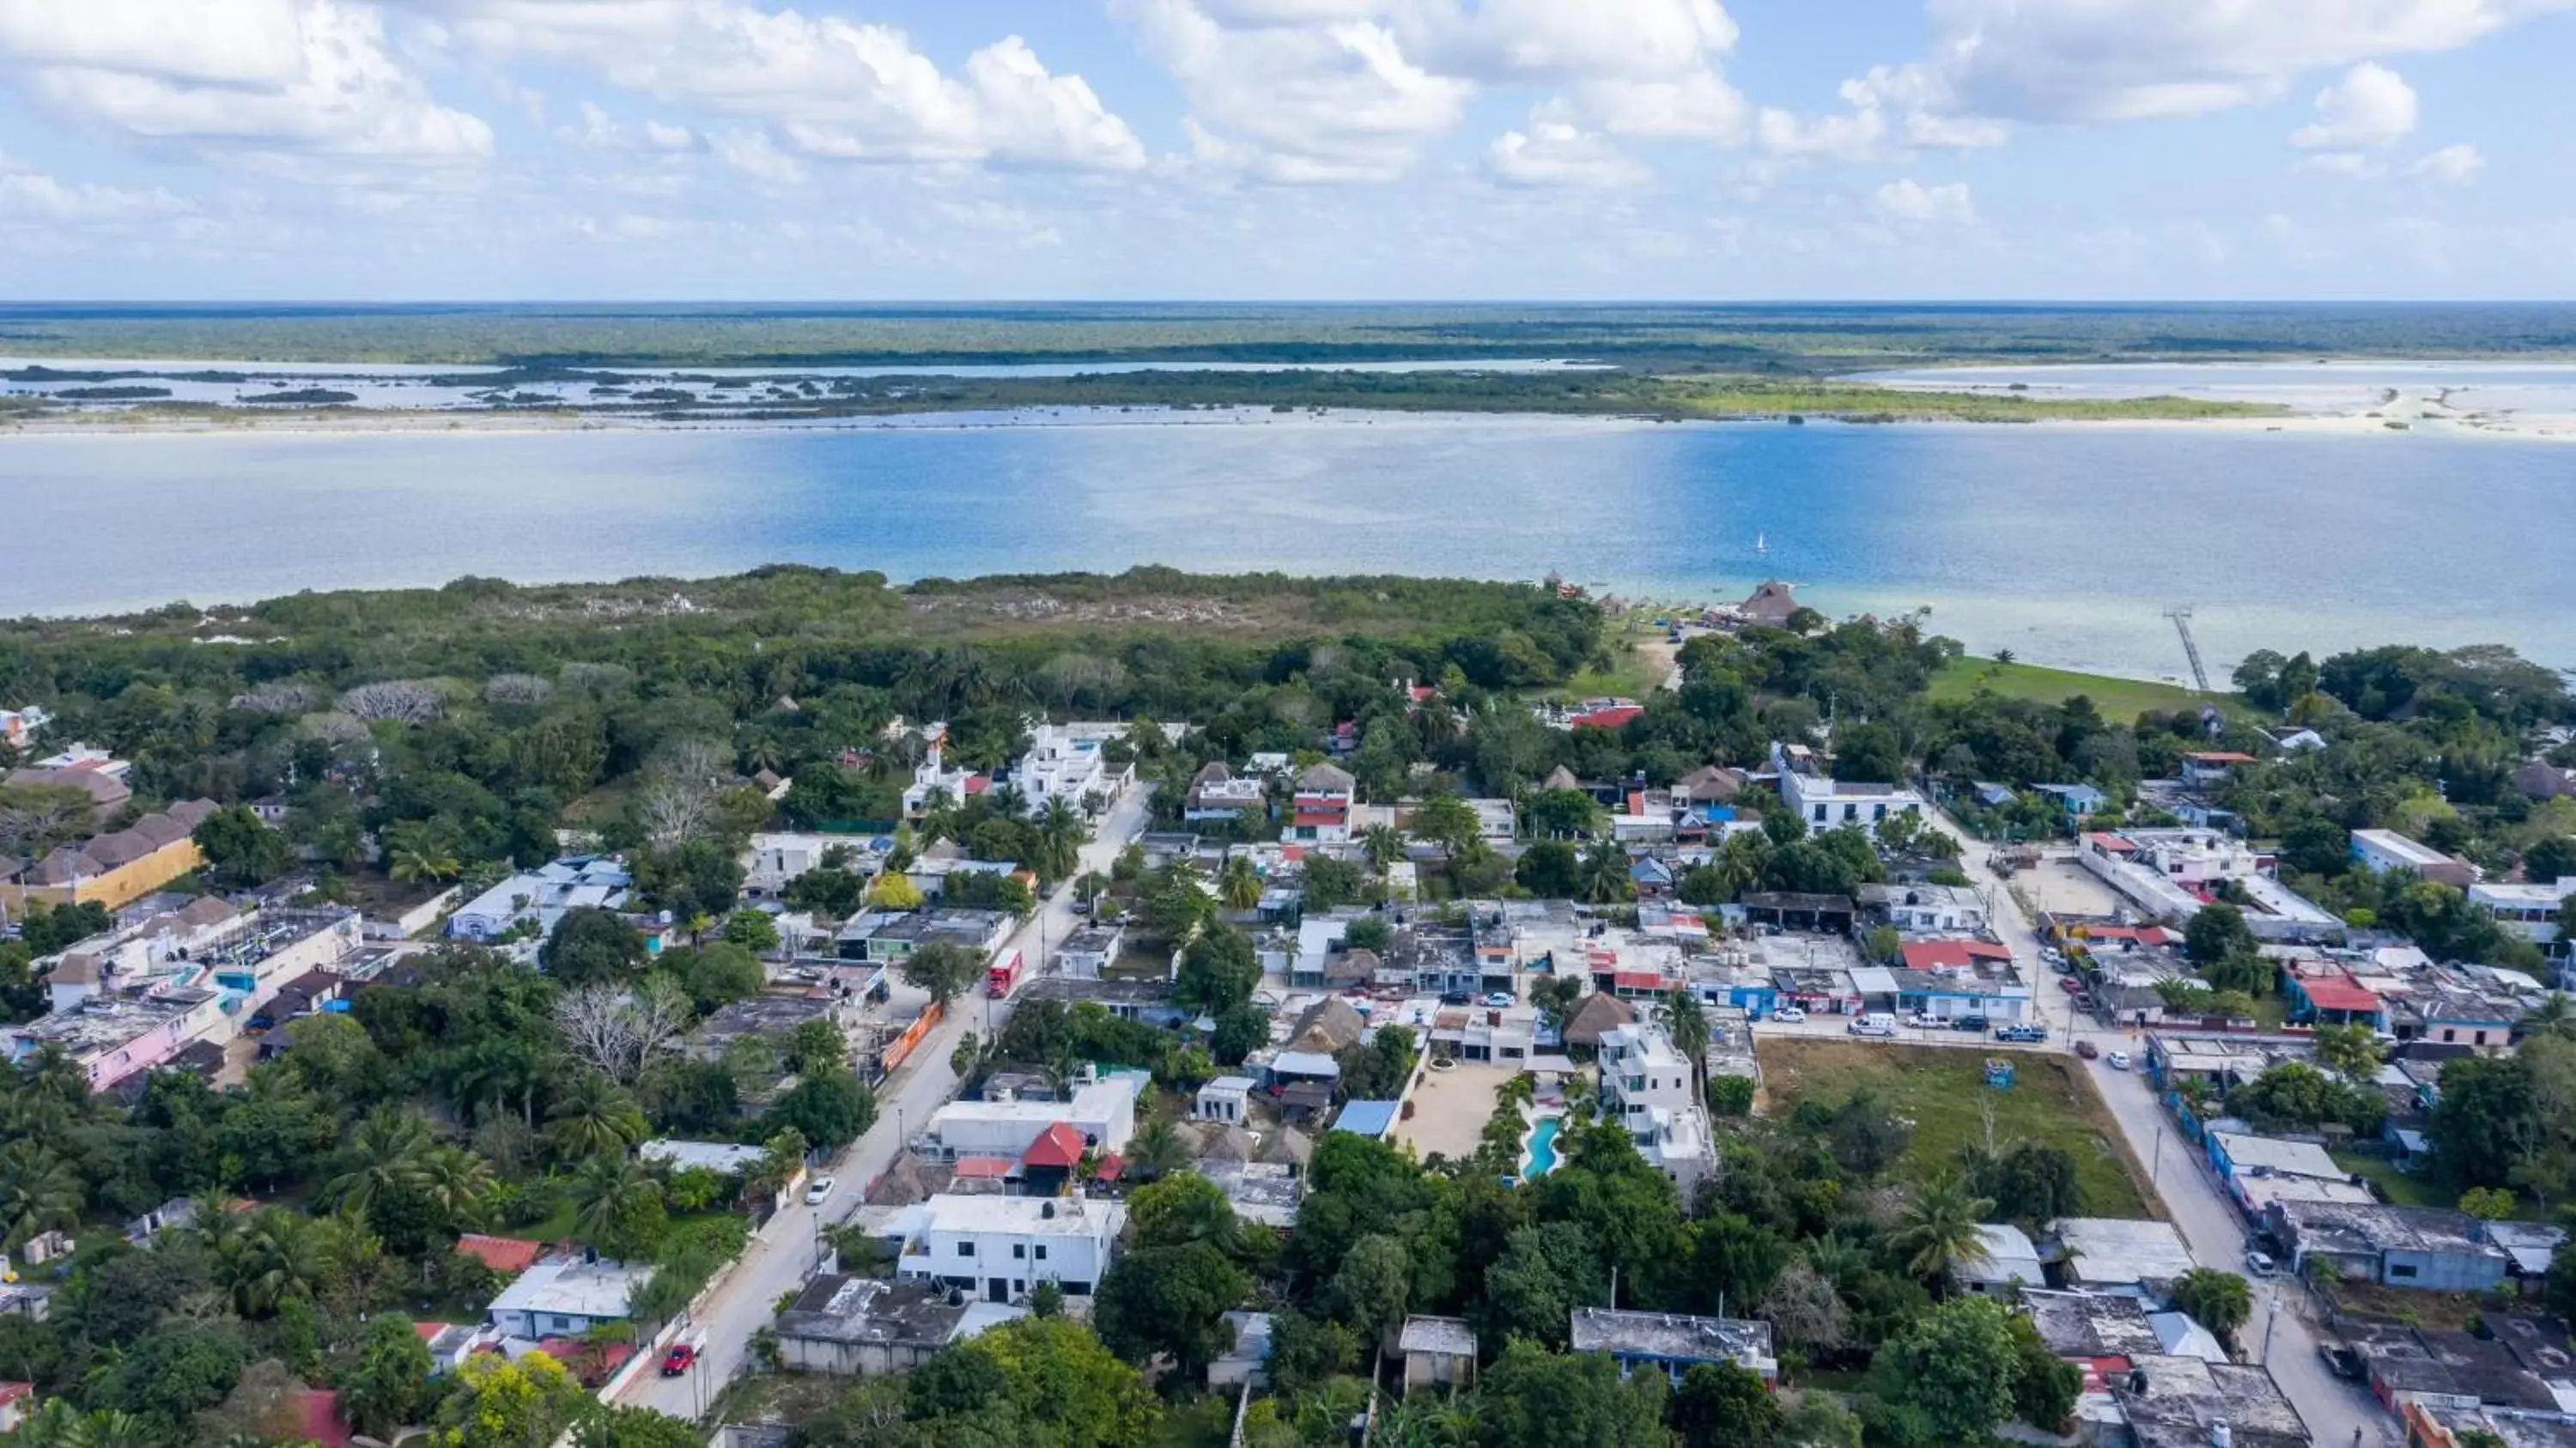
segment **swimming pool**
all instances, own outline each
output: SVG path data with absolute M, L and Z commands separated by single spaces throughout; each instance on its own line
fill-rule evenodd
M 1533 1179 L 1546 1174 L 1558 1164 L 1554 1141 L 1561 1127 L 1561 1118 L 1550 1114 L 1538 1120 L 1528 1140 L 1525 1179 Z

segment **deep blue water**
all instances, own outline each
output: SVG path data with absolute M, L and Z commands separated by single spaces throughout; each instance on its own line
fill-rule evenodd
M 1655 425 L 1594 420 L 1252 415 L 1235 421 L 1041 418 L 982 428 L 947 419 L 884 428 L 503 434 L 0 436 L 0 613 L 66 613 L 256 598 L 305 588 L 434 584 L 469 572 L 531 581 L 718 573 L 778 560 L 881 569 L 898 578 L 1167 564 L 1197 571 L 1390 572 L 1533 579 L 1545 573 L 1663 599 L 1738 596 L 1766 574 L 1789 579 L 1831 613 L 1931 607 L 1931 624 L 1982 651 L 2010 647 L 2027 660 L 2166 677 L 2184 666 L 2163 609 L 2191 603 L 2204 649 L 2220 667 L 2253 647 L 2332 648 L 2379 641 L 2504 642 L 2553 663 L 2576 664 L 2576 447 L 2560 443 L 2396 433 L 2349 436 L 2170 427 Z

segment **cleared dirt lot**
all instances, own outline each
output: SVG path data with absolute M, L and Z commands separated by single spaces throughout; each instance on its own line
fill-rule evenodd
M 1502 1086 L 1520 1072 L 1515 1068 L 1461 1062 L 1448 1070 L 1427 1070 L 1411 1099 L 1415 1109 L 1411 1119 L 1398 1122 L 1392 1136 L 1398 1143 L 1410 1145 L 1423 1159 L 1438 1154 L 1454 1160 L 1472 1156 L 1480 1145 L 1482 1133 L 1498 1102 Z
M 2095 915 L 2112 915 L 2123 902 L 2103 881 L 2070 858 L 2047 858 L 2034 867 L 2011 876 L 2011 885 L 2034 912 L 2043 911 Z

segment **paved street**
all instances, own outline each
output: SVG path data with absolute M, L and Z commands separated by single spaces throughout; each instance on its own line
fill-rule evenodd
M 845 1220 L 859 1208 L 865 1185 L 892 1164 L 906 1135 L 919 1129 L 958 1086 L 948 1058 L 967 1029 L 982 1033 L 1007 1022 L 1012 1001 L 991 1002 L 989 1013 L 980 980 L 880 1089 L 878 1120 L 869 1131 L 822 1170 L 839 1182 L 833 1197 L 818 1209 L 797 1201 L 781 1211 L 754 1237 L 743 1259 L 690 1329 L 706 1338 L 701 1360 L 686 1376 L 666 1379 L 648 1367 L 615 1400 L 694 1420 L 743 1365 L 752 1332 L 771 1323 L 778 1298 L 800 1286 L 819 1258 L 819 1229 Z M 1081 871 L 1107 872 L 1119 852 L 1143 830 L 1149 818 L 1145 787 L 1131 790 L 1099 823 L 1094 841 L 1082 852 Z M 1009 943 L 1029 962 L 1022 985 L 1046 964 L 1042 945 L 1063 940 L 1078 920 L 1069 885 L 1060 889 Z
M 2170 1120 L 2139 1073 L 2115 1070 L 2099 1059 L 2089 1064 L 2095 1083 L 2138 1161 L 2148 1164 L 2157 1194 L 2201 1265 L 2241 1272 L 2247 1243 L 2243 1220 L 2197 1152 L 2174 1134 Z M 2248 1353 L 2262 1356 L 2317 1443 L 2329 1448 L 2352 1444 L 2393 1445 L 2400 1442 L 2396 1420 L 2362 1389 L 2327 1373 L 2311 1330 L 2294 1306 L 2303 1289 L 2279 1280 L 2254 1283 L 2254 1314 L 2238 1336 Z M 2034 995 L 2053 1029 L 2052 1049 L 2071 1049 L 2075 1021 L 2067 993 L 2057 989 L 2039 953 L 2033 927 L 1999 876 L 1985 862 L 1986 852 L 1952 820 L 1936 813 L 1935 819 L 1964 843 L 1967 873 L 1988 899 L 1991 926 L 2038 988 Z M 2105 1054 L 2116 1047 L 2140 1056 L 2144 1042 L 2133 1033 L 2101 1030 L 2088 1019 L 2075 1034 L 2097 1040 Z

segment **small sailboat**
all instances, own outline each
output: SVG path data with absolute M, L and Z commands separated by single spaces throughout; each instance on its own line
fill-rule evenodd
M 1767 556 L 1767 534 L 1757 533 L 1757 538 L 1755 550 L 1758 556 Z

